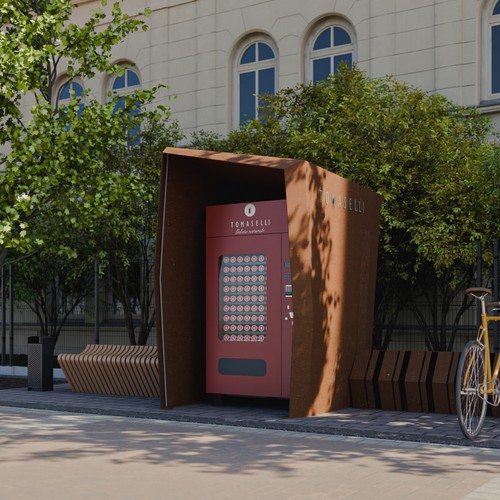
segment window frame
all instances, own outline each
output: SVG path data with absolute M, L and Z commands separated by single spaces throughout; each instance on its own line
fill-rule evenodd
M 135 66 L 125 66 L 125 72 L 123 76 L 114 75 L 108 80 L 108 85 L 107 99 L 109 103 L 116 95 L 121 96 L 125 96 L 130 94 L 137 90 L 142 90 L 142 81 L 141 76 L 138 70 Z M 125 77 L 126 82 L 128 77 L 127 71 L 132 71 L 137 77 L 139 81 L 138 85 L 125 86 L 119 89 L 113 89 L 113 87 L 118 78 Z
M 123 64 L 125 71 L 123 75 L 114 75 L 109 79 L 107 87 L 108 88 L 107 97 L 108 102 L 111 102 L 115 96 L 125 96 L 142 89 L 142 80 L 141 75 L 138 69 L 135 65 L 129 64 Z M 128 71 L 133 72 L 137 78 L 139 82 L 139 84 L 132 85 L 128 86 Z M 115 89 L 113 88 L 115 83 L 118 79 L 123 77 L 125 78 L 125 84 L 123 88 Z M 139 129 L 135 131 L 135 129 L 131 131 L 131 138 L 135 137 L 140 131 L 140 126 Z M 113 111 L 114 113 L 119 102 L 118 100 Z
M 492 59 L 493 55 L 492 38 L 493 27 L 500 26 L 500 13 L 493 16 L 493 12 L 498 3 L 500 7 L 500 0 L 490 0 L 484 5 L 482 16 L 482 40 L 481 83 L 481 101 L 500 101 L 500 90 L 494 94 L 493 89 L 493 63 Z M 500 66 L 500 58 L 497 64 Z
M 357 57 L 357 41 L 353 27 L 344 19 L 337 17 L 330 17 L 315 24 L 308 34 L 304 52 L 304 67 L 305 73 L 304 77 L 306 82 L 313 82 L 314 72 L 313 66 L 315 60 L 330 58 L 330 70 L 333 66 L 333 57 L 351 53 L 351 65 L 355 64 Z M 333 46 L 326 48 L 313 51 L 314 45 L 317 39 L 327 28 L 331 29 L 336 27 L 345 30 L 351 39 L 351 43 L 337 46 Z
M 248 73 L 254 73 L 254 81 L 258 82 L 258 74 L 260 71 L 273 68 L 274 72 L 274 78 L 273 82 L 275 95 L 278 90 L 278 60 L 279 60 L 277 47 L 273 40 L 263 34 L 259 34 L 246 38 L 240 42 L 234 53 L 233 61 L 232 82 L 233 103 L 231 116 L 232 128 L 238 129 L 241 125 L 240 116 L 240 98 L 241 94 L 240 81 L 240 75 Z M 275 58 L 241 64 L 241 60 L 247 49 L 253 45 L 260 43 L 267 45 L 273 52 Z M 255 100 L 255 110 L 257 109 L 258 101 L 258 94 L 256 91 Z M 256 87 L 258 91 L 258 83 Z
M 73 80 L 66 77 L 61 79 L 61 83 L 57 86 L 55 107 L 58 109 L 63 105 L 70 102 L 70 99 L 66 98 L 61 101 L 61 94 L 64 88 L 68 85 L 74 86 L 75 84 L 80 86 L 82 90 L 81 94 L 75 97 L 82 97 L 82 105 L 85 101 L 84 95 L 86 90 L 84 85 L 82 81 L 78 78 Z

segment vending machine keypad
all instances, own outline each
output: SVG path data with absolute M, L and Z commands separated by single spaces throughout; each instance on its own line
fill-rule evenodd
M 221 259 L 219 290 L 219 338 L 224 341 L 233 342 L 264 342 L 267 334 L 267 256 L 261 253 L 250 254 L 223 255 Z

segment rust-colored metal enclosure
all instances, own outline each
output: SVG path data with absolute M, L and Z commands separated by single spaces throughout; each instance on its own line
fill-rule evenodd
M 206 394 L 206 319 L 206 208 L 213 205 L 244 204 L 285 200 L 288 229 L 291 283 L 293 291 L 293 320 L 289 393 L 291 417 L 308 416 L 350 406 L 349 377 L 357 351 L 371 347 L 381 197 L 372 192 L 308 162 L 297 160 L 168 148 L 164 152 L 160 193 L 156 262 L 156 301 L 158 346 L 160 366 L 160 396 L 162 408 L 201 402 Z

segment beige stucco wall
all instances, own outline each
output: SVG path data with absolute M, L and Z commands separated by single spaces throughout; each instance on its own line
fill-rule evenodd
M 167 84 L 170 89 L 160 92 L 160 101 L 166 104 L 167 94 L 177 97 L 169 104 L 183 129 L 188 132 L 203 128 L 225 133 L 234 126 L 233 112 L 232 67 L 235 49 L 244 38 L 255 33 L 263 33 L 273 42 L 278 54 L 277 71 L 278 89 L 307 80 L 308 71 L 304 54 L 309 35 L 319 21 L 333 15 L 349 23 L 355 32 L 356 46 L 355 58 L 360 68 L 372 76 L 392 75 L 431 92 L 440 92 L 459 104 L 476 106 L 481 102 L 482 11 L 492 0 L 312 0 L 308 1 L 288 0 L 124 0 L 123 10 L 133 16 L 148 6 L 154 11 L 147 21 L 150 29 L 131 36 L 114 50 L 114 59 L 136 63 L 144 86 Z M 100 101 L 106 99 L 107 83 L 106 75 L 98 75 L 86 84 Z M 101 5 L 97 0 L 76 0 L 75 21 L 84 22 L 89 10 Z

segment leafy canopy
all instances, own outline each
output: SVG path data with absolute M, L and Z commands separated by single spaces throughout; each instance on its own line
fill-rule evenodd
M 130 203 L 128 199 L 119 202 L 122 217 L 127 220 L 131 231 L 129 237 L 111 237 L 105 227 L 99 232 L 101 239 L 99 246 L 105 254 L 104 258 L 108 260 L 108 275 L 114 295 L 121 303 L 131 344 L 145 344 L 148 338 L 155 321 L 155 311 L 153 305 L 153 290 L 154 256 L 160 181 L 160 170 L 163 149 L 167 146 L 174 146 L 184 137 L 177 122 L 171 119 L 170 113 L 167 109 L 157 108 L 144 117 L 138 139 L 130 147 L 115 147 L 109 164 L 112 169 L 122 175 L 134 174 L 141 189 L 136 190 L 136 196 Z M 138 319 L 135 315 L 134 305 L 139 306 L 140 314 Z M 134 274 L 134 268 L 136 271 L 139 263 L 140 273 Z
M 321 83 L 300 85 L 282 90 L 274 96 L 266 96 L 261 112 L 262 120 L 249 123 L 245 128 L 231 132 L 226 139 L 219 138 L 218 148 L 236 152 L 305 159 L 378 192 L 383 197 L 379 267 L 379 280 L 391 282 L 395 278 L 410 279 L 420 267 L 430 263 L 437 274 L 454 267 L 459 274 L 462 265 L 473 263 L 475 258 L 475 239 L 491 237 L 491 227 L 488 219 L 489 201 L 482 198 L 484 182 L 484 166 L 491 154 L 492 146 L 488 140 L 492 125 L 474 109 L 457 106 L 439 94 L 432 95 L 389 77 L 372 79 L 358 69 L 345 67 L 339 74 Z M 194 144 L 202 148 L 205 139 L 213 149 L 215 140 L 213 135 L 204 136 L 199 134 L 194 139 Z
M 139 125 L 148 103 L 153 101 L 157 89 L 139 91 L 125 98 L 124 105 L 115 110 L 117 96 L 102 104 L 90 98 L 88 92 L 78 98 L 72 93 L 72 101 L 61 109 L 56 105 L 55 84 L 57 77 L 64 73 L 70 82 L 75 78 L 89 78 L 99 73 L 122 74 L 125 68 L 111 63 L 111 49 L 129 34 L 147 27 L 141 18 L 132 19 L 121 12 L 119 3 L 115 3 L 106 15 L 103 9 L 96 9 L 82 26 L 70 22 L 75 5 L 71 0 L 14 0 L 0 3 L 0 14 L 3 24 L 0 34 L 0 142 L 3 146 L 0 158 L 4 171 L 0 177 L 0 265 L 10 248 L 22 252 L 32 252 L 41 247 L 56 254 L 76 256 L 76 244 L 93 234 L 98 220 L 107 219 L 110 234 L 128 234 L 115 202 L 134 195 L 140 187 L 133 172 L 126 176 L 105 167 L 113 147 L 127 144 L 127 131 Z M 32 108 L 22 107 L 34 99 Z

